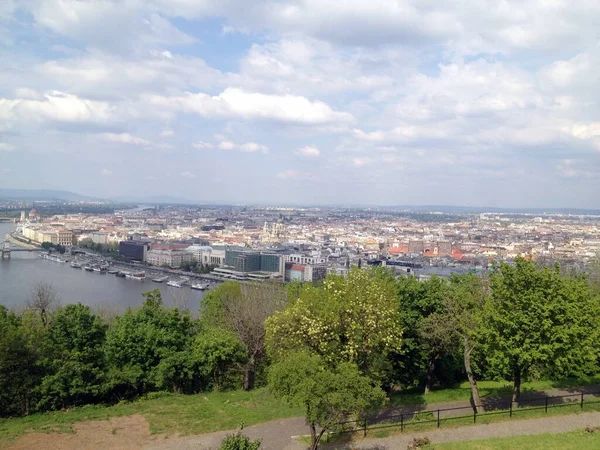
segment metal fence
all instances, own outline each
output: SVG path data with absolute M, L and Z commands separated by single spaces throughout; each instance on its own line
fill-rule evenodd
M 392 428 L 399 428 L 403 433 L 408 427 L 429 424 L 434 424 L 439 429 L 444 422 L 472 419 L 472 423 L 477 423 L 478 417 L 487 417 L 499 415 L 507 415 L 512 418 L 516 413 L 543 410 L 547 413 L 549 408 L 553 408 L 565 406 L 579 406 L 582 410 L 585 404 L 600 404 L 600 391 L 592 392 L 580 392 L 558 396 L 528 397 L 517 402 L 510 399 L 498 399 L 501 404 L 508 404 L 507 407 L 494 407 L 488 411 L 477 413 L 472 406 L 420 410 L 416 408 L 412 411 L 363 419 L 351 420 L 337 423 L 339 430 L 334 433 L 353 433 L 362 432 L 365 437 L 368 431 Z M 460 414 L 466 410 L 471 410 L 470 414 Z M 590 401 L 589 397 L 596 397 Z M 406 409 L 412 408 L 408 405 Z

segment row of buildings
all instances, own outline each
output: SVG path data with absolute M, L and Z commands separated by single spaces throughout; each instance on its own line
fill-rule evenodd
M 64 228 L 61 228 L 61 224 L 55 225 L 50 224 L 48 225 L 41 225 L 27 224 L 22 227 L 22 233 L 23 237 L 35 243 L 40 243 L 49 242 L 55 245 L 71 246 L 73 243 L 73 232 Z
M 241 247 L 217 247 L 197 245 L 176 244 L 172 245 L 164 244 L 154 244 L 150 242 L 138 240 L 127 240 L 119 242 L 119 252 L 122 257 L 156 266 L 178 268 L 186 264 L 195 263 L 213 267 L 212 274 L 226 278 L 241 280 L 263 280 L 277 278 L 287 281 L 313 282 L 324 279 L 327 272 L 326 259 L 321 257 L 311 257 L 300 254 L 262 251 L 257 251 Z

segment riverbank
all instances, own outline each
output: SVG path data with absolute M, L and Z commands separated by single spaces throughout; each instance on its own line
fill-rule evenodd
M 10 243 L 17 246 L 25 248 L 35 249 L 40 248 L 39 245 L 36 245 L 32 244 L 23 238 L 18 236 L 15 231 L 11 233 L 6 235 L 7 238 Z

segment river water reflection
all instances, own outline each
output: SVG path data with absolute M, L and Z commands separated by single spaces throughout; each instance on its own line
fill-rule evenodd
M 139 306 L 143 301 L 142 293 L 158 287 L 161 292 L 165 306 L 186 306 L 192 311 L 197 311 L 204 292 L 192 290 L 187 286 L 176 288 L 153 282 L 149 279 L 141 281 L 116 277 L 110 274 L 103 274 L 71 268 L 68 264 L 43 260 L 34 252 L 14 252 L 9 260 L 0 261 L 0 304 L 12 308 L 20 308 L 25 306 L 35 284 L 40 281 L 52 283 L 62 304 L 80 302 L 98 309 L 106 309 L 122 311 L 129 307 Z M 4 235 L 16 229 L 13 223 L 0 223 L 0 244 L 4 239 Z

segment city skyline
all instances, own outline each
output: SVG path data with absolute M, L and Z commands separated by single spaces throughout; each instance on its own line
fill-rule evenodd
M 243 2 L 138 0 L 117 1 L 35 0 L 20 2 L 8 0 L 0 8 L 0 188 L 35 189 L 62 189 L 100 198 L 168 195 L 198 202 L 238 204 L 353 205 L 455 205 L 510 208 L 600 208 L 600 131 L 597 74 L 600 67 L 600 43 L 596 31 L 600 16 L 600 5 L 562 2 L 481 2 L 469 5 L 453 1 L 440 5 L 409 1 L 343 2 L 302 0 Z

